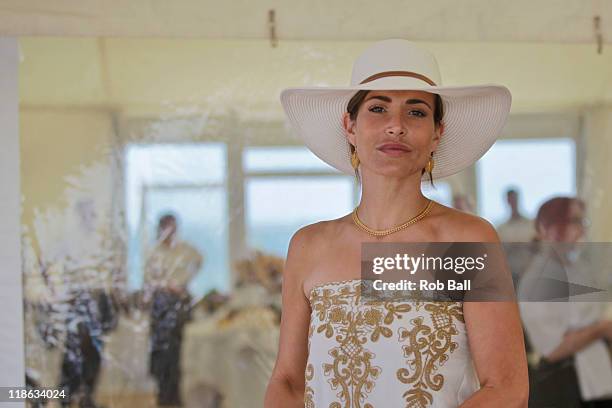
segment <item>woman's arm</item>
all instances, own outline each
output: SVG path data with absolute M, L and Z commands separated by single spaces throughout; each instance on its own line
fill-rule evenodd
M 527 407 L 528 395 L 528 377 L 525 350 L 517 305 L 511 302 L 471 302 L 464 304 L 464 314 L 472 356 L 480 383 L 482 388 L 460 406 L 464 408 L 498 406 L 509 407 Z
M 595 341 L 603 338 L 612 337 L 612 322 L 605 320 L 604 321 L 600 321 L 583 328 L 569 331 L 565 334 L 560 344 L 550 353 L 543 357 L 550 362 L 557 362 L 573 355 Z
M 518 308 L 516 302 L 502 301 L 496 302 L 465 302 L 463 308 L 465 321 L 472 357 L 480 383 L 481 389 L 475 393 L 460 406 L 464 408 L 487 407 L 498 406 L 507 408 L 514 407 L 527 407 L 529 389 L 529 385 L 525 348 Z M 499 243 L 497 235 L 493 227 L 486 222 L 479 220 L 470 226 L 470 237 L 466 237 L 465 241 L 473 241 Z M 506 271 L 510 280 L 510 274 Z
M 306 227 L 298 231 L 291 240 L 283 273 L 282 292 L 282 310 L 280 330 L 279 350 L 275 366 L 268 385 L 265 397 L 264 408 L 279 408 L 304 407 L 305 371 L 308 349 L 308 331 L 310 320 L 310 306 L 303 292 L 302 282 L 309 268 L 308 258 L 313 256 L 309 253 L 310 227 Z

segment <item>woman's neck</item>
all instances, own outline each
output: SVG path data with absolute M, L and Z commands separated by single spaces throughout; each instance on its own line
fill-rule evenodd
M 378 175 L 362 174 L 362 190 L 361 199 L 358 209 L 358 215 L 362 222 L 371 228 L 379 230 L 391 228 L 401 224 L 416 216 L 425 208 L 428 199 L 421 193 L 421 179 L 419 175 L 406 178 L 394 178 Z

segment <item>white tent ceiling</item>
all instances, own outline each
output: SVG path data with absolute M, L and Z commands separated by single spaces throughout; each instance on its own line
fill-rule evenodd
M 612 103 L 612 47 L 604 45 L 603 54 L 597 54 L 592 16 L 600 15 L 604 44 L 612 41 L 612 0 L 553 0 L 525 1 L 478 0 L 417 2 L 410 0 L 387 0 L 380 2 L 353 0 L 332 1 L 314 0 L 241 1 L 215 2 L 208 0 L 134 0 L 78 1 L 0 0 L 0 33 L 31 36 L 21 38 L 20 94 L 23 107 L 101 107 L 145 115 L 169 112 L 191 112 L 233 109 L 241 114 L 282 116 L 277 96 L 283 87 L 306 85 L 342 85 L 348 83 L 352 61 L 371 40 L 398 37 L 420 41 L 437 56 L 445 83 L 450 85 L 493 82 L 507 85 L 513 93 L 513 112 L 574 110 L 593 105 Z M 272 48 L 269 41 L 267 19 L 269 9 L 276 10 L 278 47 Z
M 363 0 L 172 0 L 1 0 L 0 5 L 0 33 L 14 35 L 195 37 L 213 39 L 268 39 L 268 10 L 275 9 L 277 26 L 276 31 L 280 40 L 369 41 L 384 38 L 398 37 L 424 41 L 472 41 L 593 43 L 595 39 L 593 19 L 598 14 L 601 18 L 603 41 L 612 42 L 612 0 L 434 0 L 430 1 L 400 0 L 367 1 Z
M 233 40 L 133 39 L 33 38 L 21 38 L 20 95 L 22 106 L 33 107 L 77 106 L 82 107 L 106 107 L 127 112 L 150 114 L 205 111 L 209 112 L 233 110 L 241 114 L 282 116 L 278 96 L 282 88 L 305 85 L 344 85 L 348 83 L 353 59 L 370 43 L 366 42 L 307 42 L 287 41 L 272 49 L 266 40 Z M 498 83 L 506 85 L 513 92 L 513 112 L 558 111 L 612 102 L 612 51 L 598 55 L 591 45 L 577 45 L 506 43 L 421 43 L 438 57 L 444 83 L 448 85 Z

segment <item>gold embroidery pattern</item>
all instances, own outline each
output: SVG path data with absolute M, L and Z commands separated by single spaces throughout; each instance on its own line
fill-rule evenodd
M 343 286 L 339 290 L 320 288 L 312 291 L 310 300 L 313 312 L 321 323 L 316 329 L 316 333 L 323 333 L 328 339 L 334 336 L 338 345 L 327 352 L 333 359 L 333 363 L 323 363 L 324 376 L 332 376 L 328 381 L 334 391 L 340 389 L 336 395 L 340 400 L 330 404 L 328 408 L 374 408 L 370 403 L 363 404 L 368 394 L 372 392 L 376 381 L 383 369 L 372 364 L 375 354 L 363 346 L 369 341 L 376 342 L 382 337 L 391 338 L 393 333 L 389 326 L 397 319 L 401 319 L 403 315 L 411 310 L 411 305 L 388 301 L 361 301 L 361 282 Z
M 403 383 L 413 386 L 403 394 L 407 408 L 423 408 L 431 406 L 433 399 L 432 391 L 440 391 L 444 384 L 444 376 L 436 372 L 449 358 L 449 354 L 456 350 L 458 344 L 453 341 L 453 336 L 459 334 L 452 319 L 464 323 L 464 317 L 461 303 L 440 302 L 434 303 L 427 302 L 423 307 L 429 313 L 434 327 L 426 325 L 422 317 L 415 318 L 410 321 L 412 328 L 399 328 L 399 341 L 409 343 L 401 346 L 409 368 L 402 368 L 397 371 L 397 378 Z M 422 306 L 417 305 L 417 310 Z
M 304 408 L 315 408 L 314 397 L 314 390 L 308 384 L 314 377 L 314 368 L 312 364 L 308 364 L 306 368 L 305 374 L 306 384 L 304 398 Z

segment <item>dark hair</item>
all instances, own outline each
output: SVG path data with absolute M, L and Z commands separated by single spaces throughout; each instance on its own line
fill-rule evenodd
M 347 106 L 347 111 L 351 120 L 355 121 L 358 115 L 358 111 L 365 99 L 365 98 L 370 91 L 368 90 L 361 90 L 356 93 L 350 100 Z M 435 98 L 434 105 L 435 103 L 434 112 L 434 123 L 437 127 L 441 124 L 444 114 L 442 98 L 438 94 L 434 94 Z
M 357 119 L 359 109 L 363 103 L 367 94 L 371 91 L 367 90 L 360 90 L 349 100 L 347 107 L 347 111 L 351 120 L 354 121 Z M 434 114 L 433 118 L 435 126 L 440 126 L 444 115 L 444 109 L 442 99 L 439 94 L 434 94 L 435 97 L 434 102 Z M 349 144 L 350 148 L 350 154 L 352 155 L 355 149 L 353 145 Z M 433 187 L 433 180 L 430 174 L 430 182 Z M 356 177 L 358 177 L 358 173 L 355 169 Z M 423 168 L 421 175 L 426 171 Z M 432 156 L 433 158 L 433 151 Z
M 535 221 L 535 225 L 536 229 L 540 227 L 547 228 L 553 225 L 559 225 L 563 231 L 569 223 L 570 206 L 574 203 L 578 204 L 580 208 L 584 211 L 585 207 L 584 201 L 578 198 L 572 197 L 555 197 L 542 204 L 538 211 Z
M 168 224 L 173 223 L 177 224 L 177 218 L 175 214 L 171 213 L 165 213 L 159 218 L 158 225 L 159 228 L 165 228 Z

